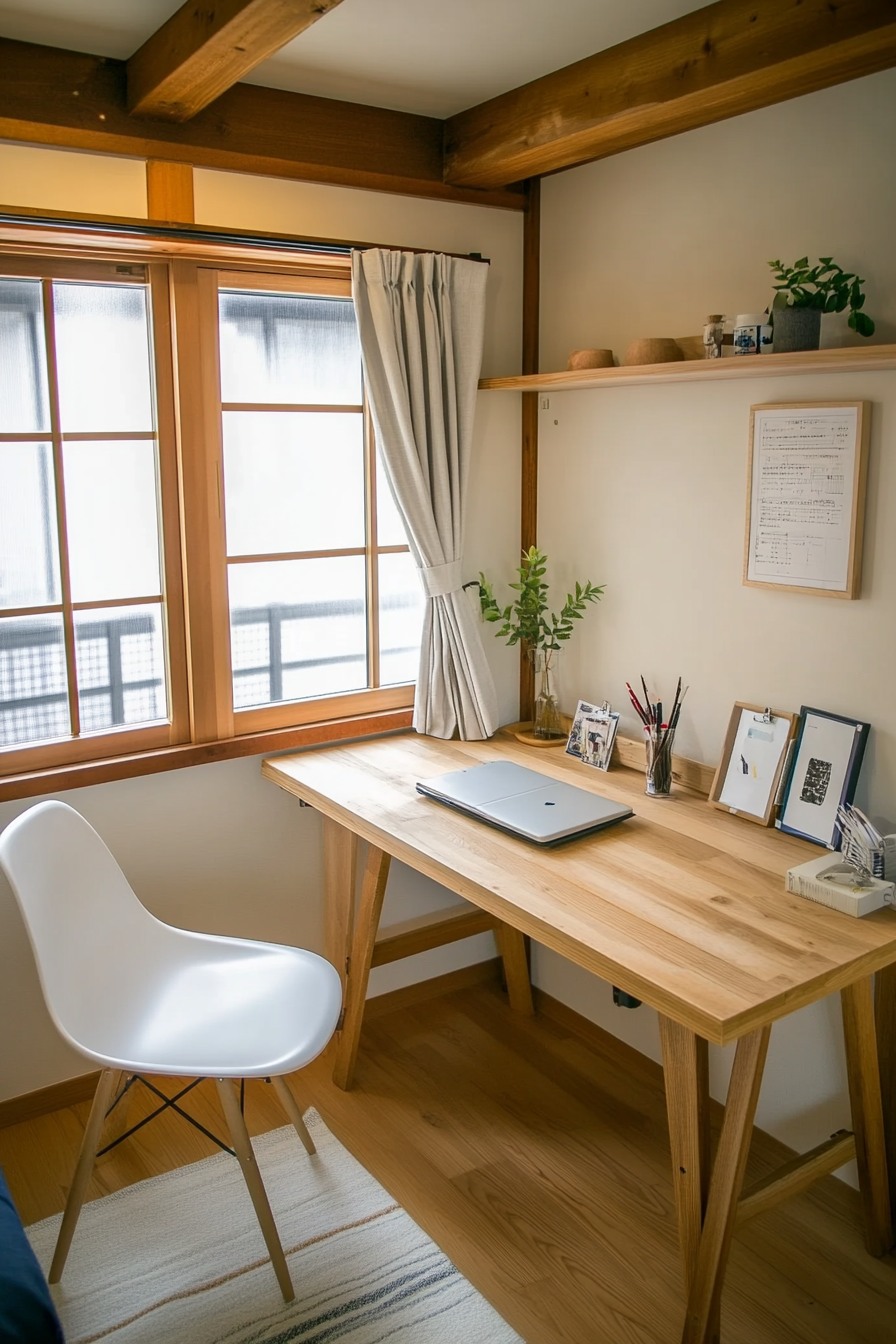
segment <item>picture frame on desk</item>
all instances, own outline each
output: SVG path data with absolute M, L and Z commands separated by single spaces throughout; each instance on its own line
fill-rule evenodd
M 596 706 L 581 700 L 577 705 L 565 752 L 586 764 L 605 771 L 609 769 L 613 748 L 620 717 L 619 713 L 612 711 L 608 705 Z
M 787 765 L 789 750 L 798 726 L 798 715 L 737 701 L 732 710 L 720 760 L 709 794 L 709 800 L 715 807 L 766 827 L 774 824 L 776 800 Z
M 831 849 L 839 847 L 840 833 L 837 818 L 838 808 L 853 801 L 871 724 L 851 718 L 804 706 L 800 710 L 798 731 L 790 770 L 776 827 L 783 831 Z

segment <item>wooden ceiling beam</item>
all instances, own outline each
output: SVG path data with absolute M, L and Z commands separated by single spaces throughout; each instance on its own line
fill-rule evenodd
M 896 65 L 896 3 L 892 0 L 722 0 L 462 112 L 445 122 L 445 180 L 453 185 L 493 189 L 534 176 L 548 174 L 840 83 Z
M 0 38 L 0 139 L 165 161 L 445 200 L 523 210 L 526 198 L 522 189 L 491 192 L 452 187 L 443 182 L 442 136 L 444 122 L 433 118 L 238 83 L 187 124 L 136 119 L 127 114 L 125 62 Z
M 146 42 L 127 62 L 128 108 L 135 115 L 157 117 L 181 123 L 192 118 L 263 61 L 335 7 L 342 0 L 203 0 L 188 0 Z

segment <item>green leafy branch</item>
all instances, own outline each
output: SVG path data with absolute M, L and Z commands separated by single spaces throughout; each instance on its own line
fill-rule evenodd
M 776 282 L 773 287 L 777 291 L 772 309 L 788 307 L 816 309 L 823 313 L 842 312 L 849 306 L 848 326 L 861 335 L 869 338 L 876 329 L 872 319 L 862 311 L 865 301 L 865 295 L 861 287 L 866 281 L 853 273 L 845 272 L 828 257 L 822 257 L 814 267 L 809 265 L 808 257 L 802 257 L 790 267 L 785 267 L 779 259 L 768 262 L 775 275 Z
M 494 595 L 493 589 L 481 572 L 479 578 L 479 591 L 482 613 L 485 620 L 501 625 L 495 634 L 511 646 L 522 642 L 527 649 L 555 650 L 572 635 L 575 621 L 582 619 L 587 604 L 599 601 L 605 589 L 589 583 L 575 583 L 575 591 L 567 594 L 565 603 L 558 614 L 549 610 L 548 585 L 545 580 L 548 557 L 535 546 L 522 554 L 522 560 L 517 570 L 519 581 L 509 585 L 519 596 L 506 607 L 500 607 Z

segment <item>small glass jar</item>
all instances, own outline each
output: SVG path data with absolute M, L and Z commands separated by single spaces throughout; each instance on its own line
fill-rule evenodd
M 674 731 L 651 730 L 648 734 L 646 742 L 646 785 L 645 792 L 648 796 L 661 797 L 668 797 L 672 790 L 672 749 L 674 737 Z

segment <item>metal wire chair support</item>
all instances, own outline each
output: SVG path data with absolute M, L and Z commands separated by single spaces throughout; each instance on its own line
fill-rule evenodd
M 163 1104 L 97 1152 L 96 1157 L 100 1157 L 134 1134 L 167 1109 L 173 1110 L 224 1151 L 235 1157 L 235 1151 L 177 1104 L 183 1097 L 201 1083 L 205 1079 L 201 1077 L 195 1079 L 173 1097 L 169 1098 L 158 1088 L 142 1075 L 134 1074 L 128 1080 L 124 1088 L 120 1091 L 107 1112 L 106 1119 L 135 1082 L 140 1082 L 157 1097 L 161 1099 Z M 240 1079 L 240 1109 L 244 1113 L 245 1080 Z

